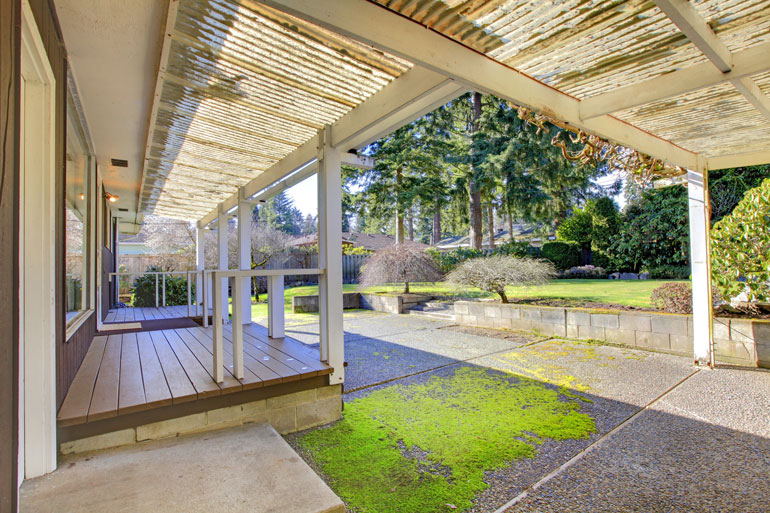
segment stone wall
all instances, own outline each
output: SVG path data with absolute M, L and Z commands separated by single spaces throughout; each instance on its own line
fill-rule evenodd
M 454 305 L 457 324 L 504 329 L 533 330 L 547 335 L 580 339 L 592 339 L 625 346 L 686 356 L 693 355 L 692 330 L 692 317 L 687 315 L 616 310 L 601 310 L 574 308 L 545 307 L 487 302 L 459 301 Z M 718 361 L 741 365 L 770 367 L 770 321 L 745 319 L 714 318 L 715 353 Z
M 282 435 L 333 422 L 341 418 L 342 410 L 341 385 L 331 385 L 272 397 L 256 401 L 215 409 L 171 419 L 62 443 L 59 450 L 63 455 L 103 449 L 186 434 L 237 426 L 241 424 L 267 422 Z
M 377 311 L 395 314 L 401 314 L 404 310 L 403 296 L 395 296 L 379 294 L 360 293 L 360 304 L 361 308 Z
M 292 313 L 311 313 L 319 311 L 319 301 L 317 295 L 308 295 L 306 296 L 296 296 L 292 297 Z M 355 292 L 351 293 L 343 293 L 343 309 L 356 309 L 361 308 L 360 301 L 360 294 Z

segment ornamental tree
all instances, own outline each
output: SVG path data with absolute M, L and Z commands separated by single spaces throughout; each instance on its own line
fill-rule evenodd
M 556 277 L 556 271 L 553 265 L 549 262 L 527 258 L 498 255 L 467 260 L 460 265 L 447 275 L 447 281 L 459 285 L 476 287 L 482 290 L 495 293 L 500 296 L 502 303 L 509 303 L 505 290 L 506 286 L 521 286 L 542 285 Z
M 391 283 L 404 283 L 404 293 L 409 293 L 409 282 L 433 282 L 440 281 L 443 277 L 442 273 L 435 266 L 432 258 L 416 245 L 406 244 L 395 244 L 389 247 L 376 251 L 366 262 L 362 268 L 359 277 L 359 289 Z

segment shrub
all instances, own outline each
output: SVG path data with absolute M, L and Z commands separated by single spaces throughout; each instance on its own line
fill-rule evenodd
M 581 260 L 581 255 L 579 247 L 575 244 L 562 242 L 549 242 L 542 245 L 541 257 L 552 262 L 557 269 L 561 270 L 565 270 L 579 265 Z
M 674 313 L 688 314 L 692 313 L 692 290 L 690 284 L 684 283 L 666 283 L 654 289 L 651 294 L 651 302 L 654 307 L 667 312 Z
M 654 307 L 667 312 L 673 313 L 688 314 L 692 314 L 692 286 L 688 283 L 666 283 L 654 289 L 651 294 L 651 302 Z M 714 308 L 721 304 L 721 298 L 719 290 L 714 286 L 712 290 Z
M 443 274 L 436 267 L 430 255 L 415 246 L 407 244 L 395 244 L 395 245 L 376 251 L 362 268 L 359 275 L 359 289 L 377 285 L 392 283 L 404 283 L 404 293 L 409 293 L 409 282 L 434 282 L 443 279 Z
M 592 266 L 600 267 L 608 271 L 614 271 L 610 259 L 605 252 L 595 249 L 592 252 Z
M 509 256 L 521 257 L 534 256 L 535 248 L 530 245 L 528 241 L 521 241 L 509 240 L 495 248 L 494 254 Z
M 468 248 L 459 248 L 446 252 L 440 252 L 435 249 L 431 248 L 425 251 L 431 258 L 435 267 L 444 274 L 454 269 L 459 264 L 469 259 L 482 257 L 486 254 L 482 251 Z
M 604 268 L 591 265 L 584 265 L 586 266 L 573 267 L 566 271 L 560 274 L 560 278 L 571 279 L 602 279 L 607 278 L 607 273 Z
M 472 286 L 488 292 L 498 293 L 503 303 L 509 303 L 505 291 L 505 286 L 541 285 L 554 278 L 556 274 L 553 264 L 539 260 L 499 255 L 494 255 L 489 257 L 469 260 L 460 265 L 447 276 L 447 281 L 457 285 Z
M 725 298 L 733 298 L 745 292 L 749 302 L 770 302 L 770 228 L 770 178 L 764 180 L 759 187 L 749 190 L 730 215 L 723 218 L 713 228 L 711 234 L 713 242 L 711 255 L 713 280 Z
M 134 280 L 134 295 L 133 306 L 138 307 L 155 307 L 155 275 L 151 274 L 145 274 Z M 170 306 L 187 305 L 187 282 L 186 278 L 179 276 L 166 276 L 165 284 L 166 296 L 166 305 Z M 158 276 L 158 304 L 162 303 L 162 277 Z M 158 266 L 152 266 L 146 269 L 146 272 L 160 272 L 164 270 Z M 191 283 L 191 293 L 194 298 L 195 290 L 195 283 Z
M 645 270 L 650 274 L 650 279 L 675 279 L 684 280 L 689 279 L 691 272 L 690 266 L 662 265 L 661 266 L 651 267 Z

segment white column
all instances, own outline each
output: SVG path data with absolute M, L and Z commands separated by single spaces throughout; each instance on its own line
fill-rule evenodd
M 218 264 L 217 269 L 222 270 L 228 270 L 228 218 L 226 213 L 220 210 L 219 216 L 217 220 L 217 236 Z M 217 281 L 213 281 L 212 287 L 218 287 L 222 298 L 222 319 L 226 322 L 228 318 L 228 284 L 226 278 L 222 278 Z
M 285 334 L 284 303 L 285 296 L 284 283 L 284 275 L 278 276 L 270 276 L 267 278 L 268 290 L 268 336 L 271 338 L 283 338 Z
M 114 218 L 114 272 L 117 273 L 119 272 L 119 263 L 120 249 L 119 245 L 120 233 L 120 222 L 118 218 Z M 113 276 L 115 287 L 115 302 L 116 306 L 119 301 L 120 283 L 120 277 L 116 275 L 117 276 Z
M 344 353 L 342 265 L 342 238 L 341 227 L 342 217 L 341 194 L 342 187 L 341 178 L 341 156 L 339 150 L 331 147 L 331 126 L 326 126 L 319 134 L 318 213 L 319 267 L 326 271 L 319 278 L 319 306 L 321 359 L 326 361 L 335 369 L 329 378 L 330 385 L 344 382 Z
M 248 202 L 242 201 L 238 205 L 238 251 L 239 269 L 244 270 L 251 270 L 251 236 L 252 204 Z M 250 283 L 251 279 L 249 277 L 235 278 L 241 281 L 241 292 L 242 316 L 241 320 L 243 324 L 250 324 L 252 320 L 251 317 L 251 292 Z
M 201 272 L 205 269 L 205 248 L 204 233 L 203 229 L 196 227 L 196 236 L 195 240 L 196 248 L 196 270 L 199 272 L 196 275 L 196 288 L 195 301 L 196 307 L 195 309 L 196 315 L 199 311 L 199 307 L 203 302 L 203 280 Z
M 687 175 L 688 181 L 691 267 L 692 277 L 693 307 L 693 346 L 695 363 L 713 365 L 712 290 L 710 260 L 710 214 L 708 204 L 708 171 L 703 165 L 700 172 L 688 171 Z

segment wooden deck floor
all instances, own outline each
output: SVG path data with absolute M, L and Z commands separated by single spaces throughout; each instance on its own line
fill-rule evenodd
M 232 365 L 231 328 L 226 325 L 224 336 L 225 340 L 224 383 L 218 384 L 213 380 L 212 345 L 212 329 L 200 327 L 97 336 L 93 341 L 59 411 L 58 422 L 59 427 L 83 424 L 153 408 L 175 404 L 328 374 L 332 372 L 332 368 L 320 362 L 318 352 L 291 338 L 277 339 L 268 338 L 264 327 L 254 324 L 244 326 L 244 352 L 245 374 L 242 380 L 235 379 L 228 365 Z
M 109 323 L 117 323 L 148 320 L 165 319 L 188 317 L 187 306 L 170 306 L 154 308 L 155 307 L 134 307 L 111 309 L 108 313 L 104 322 Z M 191 308 L 192 312 L 194 316 L 194 308 Z

